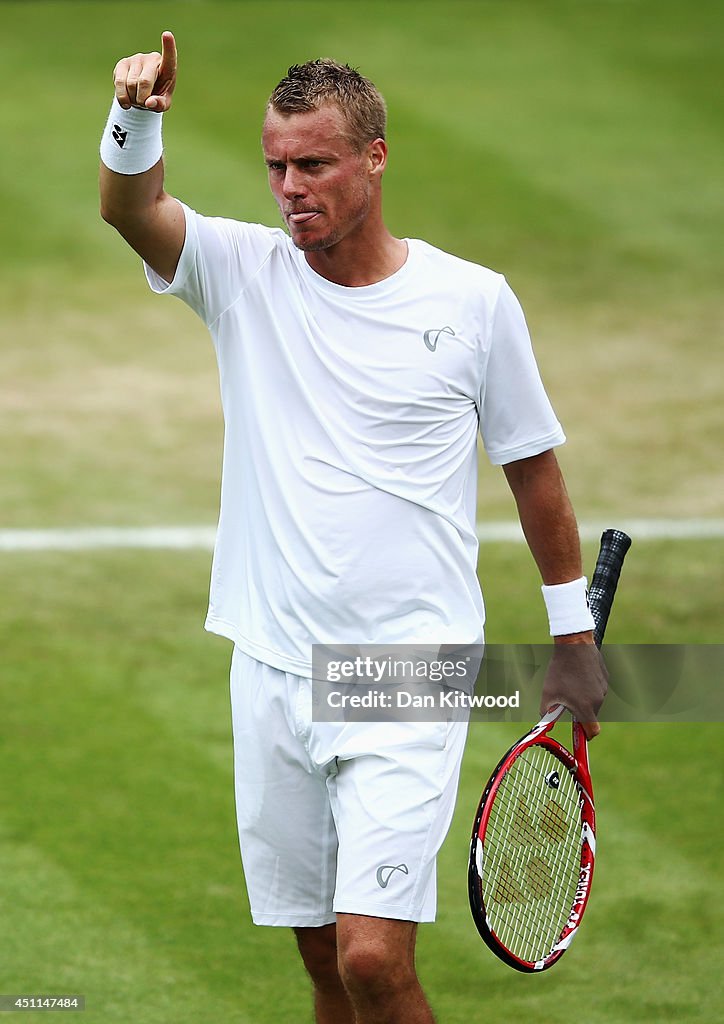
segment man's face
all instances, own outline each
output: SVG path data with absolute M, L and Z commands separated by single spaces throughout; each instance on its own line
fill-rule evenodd
M 312 112 L 287 115 L 269 109 L 264 123 L 262 146 L 268 170 L 270 186 L 295 245 L 308 253 L 328 249 L 349 235 L 366 220 L 370 207 L 373 183 L 379 176 L 386 151 L 380 139 L 359 153 L 348 139 L 349 127 L 339 106 L 329 103 Z

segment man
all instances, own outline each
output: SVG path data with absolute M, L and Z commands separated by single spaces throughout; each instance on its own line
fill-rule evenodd
M 174 36 L 165 32 L 160 53 L 136 54 L 115 66 L 115 99 L 101 145 L 101 213 L 143 258 L 151 288 L 183 297 L 209 326 L 219 363 L 226 432 L 220 518 L 207 627 L 234 641 L 231 680 L 239 835 L 253 918 L 257 923 L 292 926 L 313 985 L 319 1024 L 423 1024 L 434 1019 L 414 971 L 416 924 L 435 918 L 435 858 L 451 819 L 465 730 L 461 723 L 320 723 L 312 715 L 312 644 L 459 644 L 482 642 L 483 604 L 476 576 L 475 499 L 477 429 L 492 461 L 504 467 L 530 548 L 540 568 L 555 643 L 580 645 L 595 655 L 575 520 L 552 449 L 565 440 L 539 379 L 520 306 L 502 277 L 415 240 L 395 238 L 382 217 L 381 183 L 387 156 L 384 101 L 372 83 L 346 66 L 323 60 L 293 67 L 271 95 L 261 140 L 272 192 L 288 231 L 197 215 L 164 191 L 160 116 L 170 108 L 178 68 Z M 598 660 L 590 659 L 581 679 L 559 670 L 549 673 L 542 704 L 566 703 L 593 736 L 606 682 Z

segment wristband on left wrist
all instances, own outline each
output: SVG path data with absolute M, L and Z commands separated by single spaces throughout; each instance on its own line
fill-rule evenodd
M 595 623 L 588 603 L 587 588 L 588 582 L 585 576 L 562 584 L 544 585 L 541 588 L 548 615 L 550 636 L 558 636 L 585 632 L 594 629 Z

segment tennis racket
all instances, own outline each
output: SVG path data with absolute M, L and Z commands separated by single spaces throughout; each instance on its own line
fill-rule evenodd
M 503 961 L 523 973 L 547 970 L 563 955 L 577 933 L 590 893 L 596 850 L 595 813 L 585 733 L 575 720 L 572 725 L 573 754 L 549 734 L 565 709 L 560 704 L 547 713 L 533 729 L 514 744 L 498 764 L 486 786 L 476 814 L 472 835 L 468 877 L 470 908 L 479 933 L 492 951 Z M 619 530 L 607 530 L 602 534 L 600 550 L 589 591 L 589 601 L 595 624 L 594 641 L 601 646 L 623 562 L 632 540 Z

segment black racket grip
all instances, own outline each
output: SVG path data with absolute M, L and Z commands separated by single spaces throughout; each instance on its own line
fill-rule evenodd
M 619 579 L 624 559 L 632 543 L 631 538 L 621 530 L 609 529 L 602 534 L 600 548 L 595 568 L 589 589 L 589 605 L 595 622 L 594 639 L 597 646 L 601 646 Z

